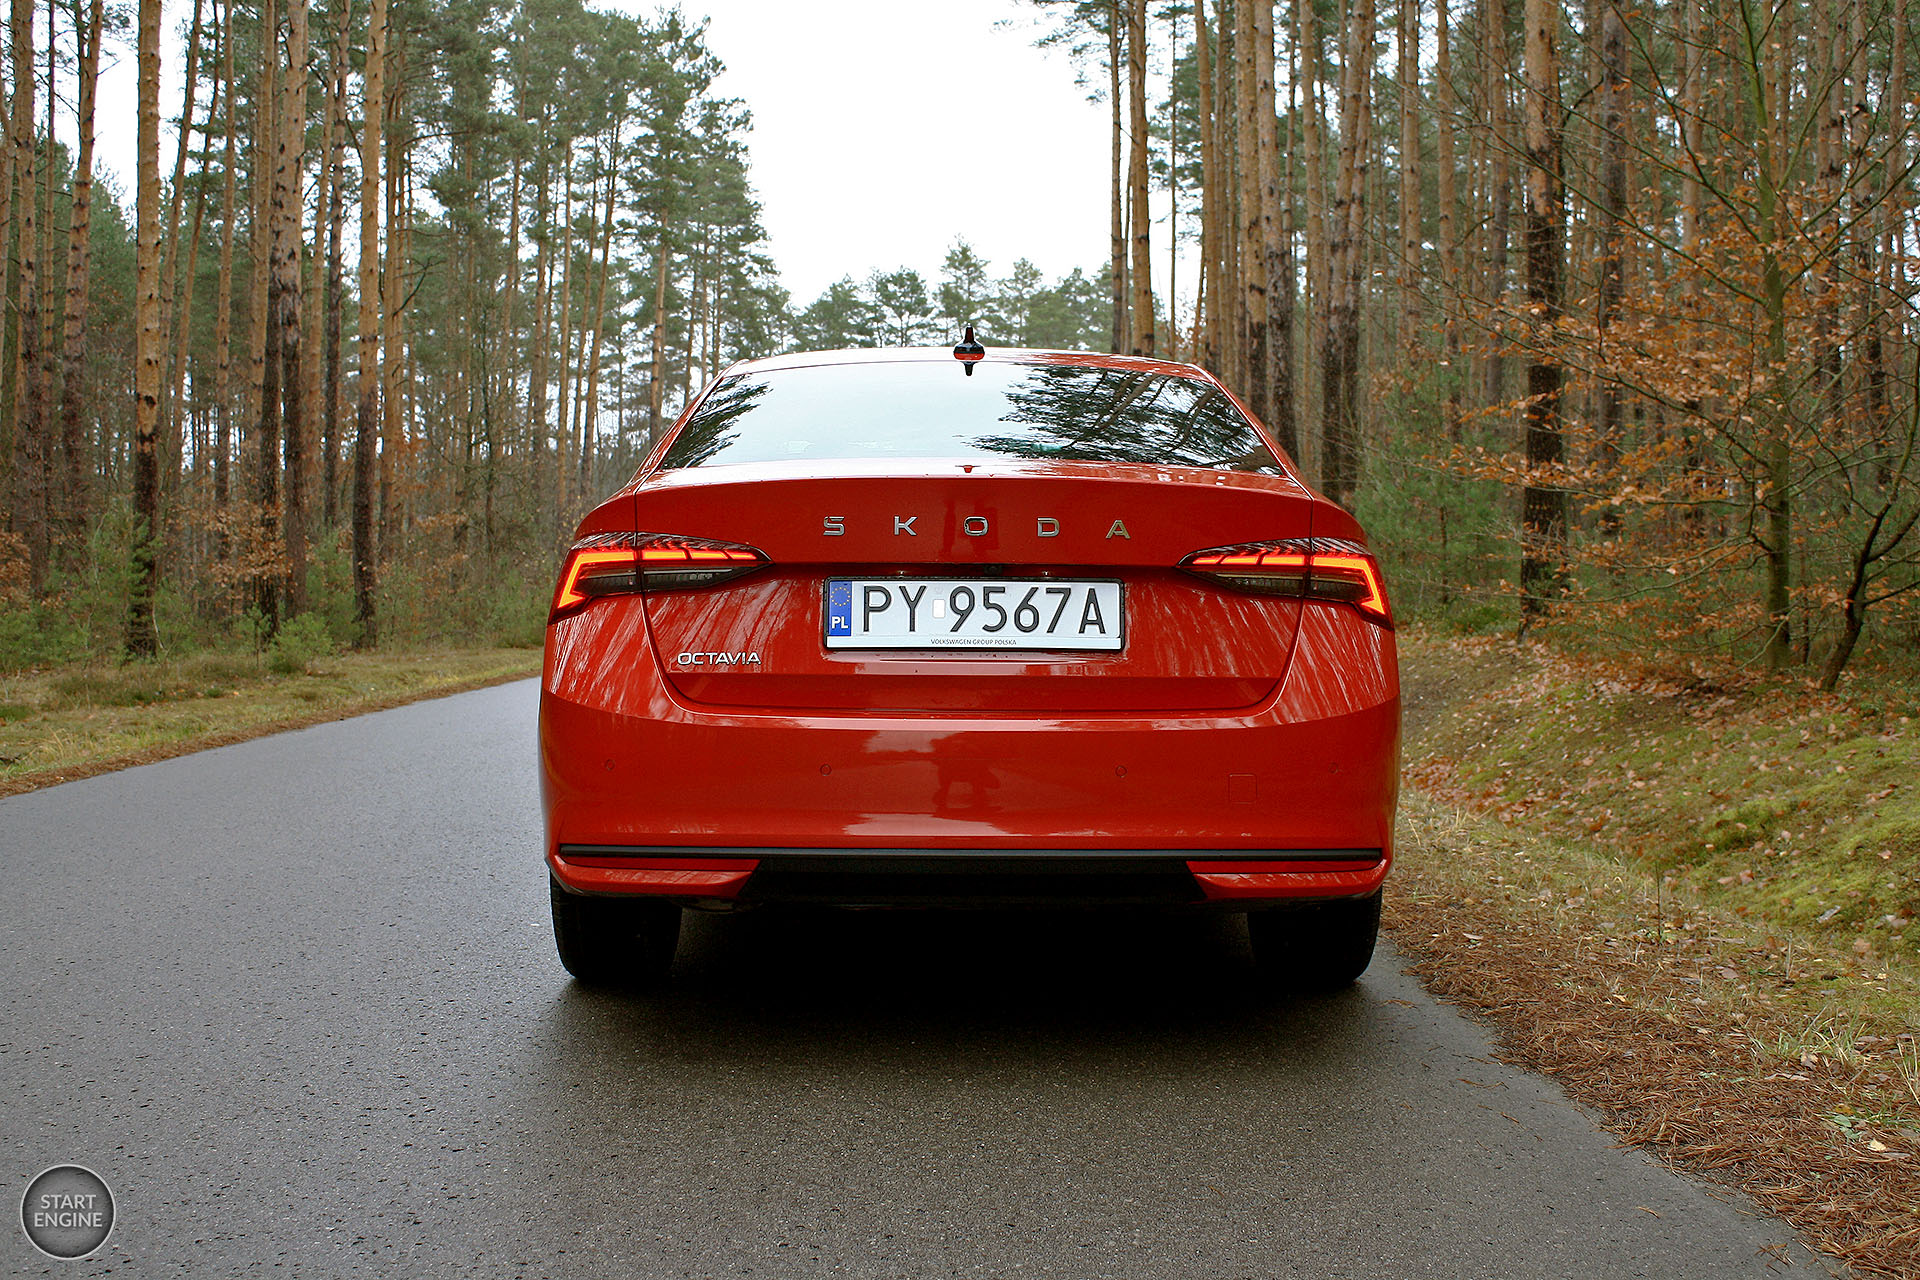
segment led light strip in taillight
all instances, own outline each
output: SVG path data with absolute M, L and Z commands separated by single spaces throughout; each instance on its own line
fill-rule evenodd
M 649 590 L 707 586 L 744 575 L 769 563 L 767 555 L 749 546 L 706 539 L 650 533 L 610 533 L 589 536 L 573 545 L 563 567 L 550 613 L 550 622 L 567 615 L 603 596 Z
M 1218 547 L 1192 553 L 1183 559 L 1179 567 L 1225 585 L 1251 592 L 1350 604 L 1369 619 L 1387 627 L 1392 625 L 1390 608 L 1378 564 L 1361 544 L 1342 539 L 1300 538 Z

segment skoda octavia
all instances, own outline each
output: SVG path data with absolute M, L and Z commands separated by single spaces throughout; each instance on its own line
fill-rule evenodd
M 1138 358 L 966 346 L 794 354 L 732 366 L 696 399 L 631 482 L 585 516 L 559 578 L 547 633 L 539 732 L 548 870 L 559 958 L 580 980 L 634 985 L 663 978 L 673 959 L 682 911 L 792 902 L 856 906 L 1177 904 L 1245 912 L 1259 969 L 1281 985 L 1323 989 L 1351 982 L 1370 961 L 1392 849 L 1400 709 L 1393 625 L 1380 571 L 1354 518 L 1303 483 L 1293 464 L 1219 382 L 1197 367 Z

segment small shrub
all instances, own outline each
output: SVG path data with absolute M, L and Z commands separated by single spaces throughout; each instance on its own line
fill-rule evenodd
M 267 667 L 278 675 L 307 674 L 315 661 L 334 652 L 335 646 L 324 618 L 310 612 L 284 622 L 267 649 Z
M 72 620 L 53 608 L 43 604 L 0 607 L 0 671 L 16 671 L 76 661 L 85 654 L 87 647 L 85 633 Z

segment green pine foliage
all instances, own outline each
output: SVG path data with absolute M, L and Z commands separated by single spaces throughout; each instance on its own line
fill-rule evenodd
M 974 324 L 979 341 L 991 346 L 1071 350 L 1102 350 L 1105 342 L 1108 296 L 1104 270 L 1096 279 L 1077 268 L 1049 286 L 1033 262 L 1019 258 L 1005 277 L 994 278 L 991 266 L 964 238 L 956 238 L 946 255 L 940 279 L 931 285 L 912 267 L 872 272 L 862 284 L 844 276 L 792 317 L 792 350 L 820 350 L 882 346 L 944 345 L 959 341 L 967 324 Z

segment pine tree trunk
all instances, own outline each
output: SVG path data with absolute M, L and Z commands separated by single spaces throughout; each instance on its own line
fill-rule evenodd
M 658 214 L 660 242 L 656 250 L 655 279 L 649 395 L 648 448 L 649 454 L 659 442 L 663 428 L 663 401 L 665 370 L 665 349 L 667 325 L 667 287 L 670 252 L 667 227 L 667 211 L 663 209 Z
M 278 544 L 278 505 L 268 505 L 260 490 L 271 479 L 277 504 L 278 451 L 277 428 L 277 331 L 270 323 L 270 275 L 272 240 L 269 206 L 272 184 L 273 124 L 278 114 L 278 58 L 270 55 L 277 26 L 276 0 L 263 0 L 257 26 L 262 56 L 255 84 L 253 135 L 249 143 L 250 218 L 248 223 L 249 289 L 248 335 L 246 340 L 248 395 L 242 420 L 253 424 L 241 446 L 241 454 L 252 453 L 253 525 L 245 545 L 246 559 L 256 565 Z M 248 594 L 253 607 L 264 616 L 262 596 L 264 576 L 257 573 L 249 577 Z M 270 451 L 262 438 L 265 423 L 273 423 L 275 439 Z M 274 366 L 270 390 L 269 365 Z M 271 453 L 272 467 L 264 461 Z
M 1873 105 L 1869 102 L 1867 23 L 1864 0 L 1849 0 L 1849 19 L 1851 52 L 1849 117 L 1850 127 L 1849 154 L 1854 181 L 1851 196 L 1854 250 L 1852 331 L 1859 336 L 1865 397 L 1865 438 L 1875 442 L 1876 482 L 1885 486 L 1889 472 L 1886 429 L 1888 420 L 1888 380 L 1884 346 L 1884 310 L 1880 303 L 1873 223 L 1877 205 L 1884 197 L 1875 188 L 1876 168 L 1872 151 Z
M 1218 331 L 1219 327 L 1218 272 L 1216 267 L 1219 209 L 1215 114 L 1216 110 L 1213 91 L 1211 36 L 1207 20 L 1205 0 L 1195 0 L 1195 42 L 1202 180 L 1201 204 L 1201 281 L 1198 293 L 1198 337 L 1194 359 L 1202 366 L 1218 374 L 1220 370 Z
M 1131 347 L 1128 307 L 1126 192 L 1122 168 L 1123 114 L 1120 62 L 1123 54 L 1122 30 L 1125 22 L 1121 0 L 1109 0 L 1107 19 L 1109 90 L 1111 109 L 1111 207 L 1110 280 L 1112 307 L 1111 351 L 1116 354 L 1128 351 Z
M 1887 311 L 1893 312 L 1892 335 L 1896 344 L 1906 339 L 1906 329 L 1897 307 L 1908 295 L 1904 254 L 1900 252 L 1909 183 L 1892 182 L 1882 196 L 1880 211 L 1881 248 L 1877 281 L 1882 291 L 1876 307 L 1876 321 L 1881 327 L 1880 341 L 1886 342 Z M 1909 55 L 1906 6 L 1905 0 L 1895 0 L 1891 14 L 1895 30 L 1884 99 L 1891 105 L 1889 130 L 1894 142 L 1887 159 L 1890 172 L 1906 173 L 1911 162 L 1910 149 L 1914 126 L 1909 116 L 1911 100 L 1907 68 Z M 1892 479 L 1883 466 L 1877 478 L 1885 487 Z M 1889 419 L 1878 426 L 1883 431 L 1892 425 Z
M 1336 502 L 1351 507 L 1359 483 L 1360 431 L 1357 396 L 1360 328 L 1360 298 L 1364 272 L 1363 245 L 1371 120 L 1370 88 L 1374 42 L 1374 8 L 1372 0 L 1358 0 L 1351 6 L 1341 81 L 1341 145 L 1328 251 L 1330 282 L 1323 352 L 1322 479 L 1325 492 Z
M 1261 304 L 1265 322 L 1260 342 L 1266 366 L 1264 385 L 1258 393 L 1265 407 L 1258 412 L 1289 456 L 1297 454 L 1292 357 L 1293 267 L 1289 220 L 1284 208 L 1290 203 L 1291 191 L 1281 185 L 1281 161 L 1277 135 L 1275 79 L 1275 33 L 1271 3 L 1251 4 L 1255 23 L 1253 51 L 1256 126 L 1256 156 L 1260 194 L 1260 251 L 1256 268 L 1263 286 Z
M 600 366 L 606 299 L 618 182 L 617 178 L 621 149 L 621 120 L 615 119 L 609 153 L 606 198 L 602 222 L 599 270 L 592 304 L 590 353 L 587 360 L 586 389 L 581 399 L 583 408 L 581 490 L 590 499 L 595 488 L 593 473 L 599 402 Z
M 1846 94 L 1839 15 L 1834 0 L 1816 0 L 1812 36 L 1817 66 L 1812 69 L 1818 122 L 1816 151 L 1819 167 L 1817 202 L 1822 213 L 1816 217 L 1814 232 L 1818 255 L 1819 296 L 1815 327 L 1816 360 L 1829 430 L 1837 426 L 1843 410 L 1844 390 L 1840 347 L 1841 259 L 1844 234 L 1845 102 Z
M 197 266 L 206 211 L 207 191 L 204 181 L 195 184 L 195 204 L 187 246 L 187 260 L 183 283 L 176 303 L 171 281 L 163 276 L 163 300 L 176 307 L 177 319 L 165 322 L 173 335 L 173 348 L 169 364 L 170 373 L 163 387 L 163 437 L 172 444 L 167 457 L 177 467 L 183 451 L 179 422 L 185 409 L 185 392 L 196 295 Z M 217 76 L 210 90 L 207 115 L 200 130 L 204 144 L 210 138 L 212 125 L 221 104 L 221 83 Z M 222 29 L 218 21 L 219 7 L 215 0 L 215 59 L 221 59 Z M 205 450 L 197 446 L 194 452 L 194 471 L 203 472 Z
M 237 184 L 237 111 L 231 109 L 237 92 L 233 49 L 235 33 L 233 2 L 228 0 L 224 21 L 222 73 L 230 106 L 225 133 L 221 252 L 216 293 L 216 314 L 214 335 L 216 439 L 213 461 L 213 489 L 216 555 L 224 563 L 231 549 L 227 519 L 230 496 L 230 470 L 233 453 L 231 366 L 231 326 L 233 263 L 236 238 Z
M 1609 370 L 1608 342 L 1624 296 L 1624 256 L 1627 227 L 1627 185 L 1626 158 L 1630 79 L 1625 20 L 1613 0 L 1607 0 L 1601 18 L 1601 186 L 1602 248 L 1595 318 L 1600 385 L 1597 430 L 1603 486 L 1611 487 L 1619 464 L 1622 398 L 1619 379 Z M 1609 538 L 1618 537 L 1621 527 L 1619 508 L 1610 504 L 1603 508 L 1600 527 Z
M 138 113 L 137 136 L 135 391 L 133 469 L 135 528 L 132 552 L 133 584 L 124 649 L 130 658 L 151 658 L 158 652 L 153 610 L 158 565 L 156 553 L 159 519 L 157 460 L 156 454 L 163 337 L 159 301 L 159 104 L 161 0 L 140 0 L 138 26 Z
M 1757 133 L 1766 140 L 1756 180 L 1759 221 L 1762 237 L 1762 286 L 1768 329 L 1767 354 L 1769 393 L 1773 401 L 1760 450 L 1763 472 L 1758 490 L 1764 575 L 1763 602 L 1768 631 L 1763 657 L 1769 670 L 1783 670 L 1794 661 L 1792 614 L 1793 528 L 1790 389 L 1784 385 L 1789 350 L 1787 332 L 1788 296 L 1787 268 L 1782 258 L 1794 235 L 1788 172 L 1793 107 L 1792 8 L 1784 7 L 1777 12 L 1774 37 L 1766 53 Z
M 11 527 L 13 519 L 14 493 L 13 438 L 15 411 L 14 397 L 5 393 L 10 389 L 9 369 L 4 357 L 11 349 L 11 317 L 5 304 L 12 298 L 13 274 L 12 246 L 16 155 L 14 144 L 15 132 L 12 119 L 13 99 L 7 92 L 10 82 L 0 84 L 0 533 Z
M 1681 161 L 1680 237 L 1683 278 L 1683 304 L 1689 312 L 1697 311 L 1701 300 L 1703 272 L 1698 262 L 1703 248 L 1702 225 L 1704 188 L 1699 167 L 1704 163 L 1704 55 L 1700 0 L 1680 0 L 1684 7 L 1682 49 L 1685 61 L 1681 76 L 1678 130 L 1685 151 Z M 1686 463 L 1688 482 L 1684 521 L 1695 538 L 1705 531 L 1710 492 L 1708 438 L 1701 426 L 1702 402 L 1696 397 L 1685 402 L 1689 420 Z
M 1482 56 L 1488 133 L 1489 193 L 1488 241 L 1485 256 L 1487 267 L 1486 299 L 1498 317 L 1507 306 L 1512 180 L 1510 157 L 1512 150 L 1507 80 L 1508 44 L 1506 25 L 1506 0 L 1481 0 Z M 1484 400 L 1489 404 L 1498 404 L 1505 396 L 1505 358 L 1496 342 L 1486 356 Z
M 1908 66 L 1910 54 L 1906 0 L 1894 0 L 1890 16 L 1895 29 L 1885 99 L 1891 105 L 1889 131 L 1895 141 L 1887 157 L 1888 170 L 1897 174 L 1907 173 L 1913 159 L 1910 147 L 1914 136 Z M 1889 302 L 1908 297 L 1908 276 L 1904 253 L 1897 252 L 1905 226 L 1905 210 L 1909 200 L 1910 182 L 1902 181 L 1891 185 L 1881 205 L 1883 282 Z M 1895 324 L 1896 336 L 1904 332 L 1904 325 Z
M 537 245 L 534 273 L 534 289 L 526 429 L 529 456 L 537 476 L 542 465 L 548 421 L 547 388 L 551 298 L 551 249 L 553 230 L 551 225 L 549 136 L 543 120 L 539 144 L 542 160 L 534 209 L 535 221 L 533 234 Z M 542 503 L 536 482 L 536 503 Z
M 1418 339 L 1421 305 L 1422 248 L 1419 119 L 1419 30 L 1420 0 L 1400 0 L 1397 35 L 1398 53 L 1400 266 L 1400 305 L 1398 347 L 1410 359 Z
M 331 58 L 332 77 L 323 167 L 329 175 L 325 213 L 328 229 L 325 290 L 322 473 L 323 497 L 323 524 L 330 529 L 338 524 L 342 342 L 345 297 L 343 263 L 345 162 L 344 148 L 347 101 L 347 70 L 352 9 L 350 0 L 341 4 Z
M 1247 381 L 1244 307 L 1245 299 L 1240 275 L 1241 207 L 1240 164 L 1238 138 L 1238 43 L 1232 35 L 1236 18 L 1233 6 L 1224 2 L 1217 6 L 1216 54 L 1212 61 L 1216 174 L 1219 190 L 1215 219 L 1213 278 L 1215 282 L 1217 352 L 1223 377 L 1231 386 L 1245 388 Z
M 1128 349 L 1134 355 L 1152 356 L 1157 353 L 1156 323 L 1151 285 L 1151 223 L 1146 86 L 1147 41 L 1146 0 L 1129 0 L 1129 37 L 1128 44 L 1131 139 L 1129 169 L 1132 228 L 1132 256 L 1129 273 L 1132 304 L 1130 321 L 1131 339 Z
M 402 388 L 407 366 L 404 336 L 405 275 L 410 258 L 410 201 L 406 198 L 409 155 L 397 138 L 389 144 L 385 179 L 388 219 L 388 246 L 382 278 L 381 406 L 383 451 L 394 460 L 386 473 L 388 486 L 383 492 L 381 556 L 392 560 L 402 552 L 413 490 L 412 441 L 405 415 L 407 400 Z M 400 103 L 404 69 L 403 51 L 396 42 L 390 51 L 388 127 L 393 130 L 401 118 Z
M 69 226 L 63 347 L 64 361 L 61 406 L 61 443 L 66 466 L 63 497 L 69 563 L 76 567 L 82 564 L 90 523 L 92 471 L 85 428 L 85 368 L 89 303 L 91 204 L 97 80 L 104 21 L 104 0 L 92 0 L 82 37 L 77 104 L 78 143 Z
M 557 538 L 564 538 L 568 522 L 566 514 L 571 505 L 569 480 L 571 467 L 571 443 L 568 417 L 572 350 L 571 337 L 572 294 L 576 257 L 572 243 L 573 149 L 571 140 L 565 146 L 561 164 L 562 184 L 562 206 L 560 252 L 561 283 L 557 319 L 559 363 L 555 412 L 555 440 L 552 520 Z
M 1323 352 L 1325 336 L 1325 311 L 1330 282 L 1324 182 L 1325 130 L 1321 36 L 1317 12 L 1310 3 L 1296 3 L 1294 12 L 1296 44 L 1302 49 L 1304 83 L 1302 144 L 1303 148 L 1302 194 L 1306 210 L 1306 267 L 1307 295 L 1304 302 L 1307 325 L 1305 347 L 1310 359 Z M 1307 404 L 1297 420 L 1308 423 L 1319 420 Z M 1301 458 L 1311 453 L 1303 433 Z
M 376 433 L 380 402 L 379 349 L 379 226 L 387 0 L 371 0 L 364 70 L 360 148 L 361 171 L 357 338 L 357 390 L 352 533 L 357 620 L 361 629 L 359 647 L 372 647 L 377 641 L 376 583 L 378 558 L 374 544 L 373 507 L 376 470 Z
M 1261 146 L 1262 136 L 1258 12 L 1265 6 L 1241 0 L 1236 6 L 1235 53 L 1240 215 L 1238 230 L 1240 274 L 1237 284 L 1240 324 L 1237 336 L 1245 366 L 1245 382 L 1238 388 L 1257 417 L 1270 422 L 1270 374 L 1268 362 L 1268 279 L 1265 238 L 1268 159 Z M 1273 137 L 1270 127 L 1265 134 L 1269 144 Z
M 1446 367 L 1446 423 L 1449 440 L 1458 440 L 1460 433 L 1462 372 L 1459 315 L 1462 294 L 1455 224 L 1457 204 L 1456 156 L 1453 143 L 1459 106 L 1452 82 L 1450 0 L 1436 0 L 1436 29 L 1435 88 L 1437 197 L 1436 230 L 1441 259 L 1441 287 L 1439 291 L 1444 319 L 1444 359 Z
M 34 14 L 32 0 L 13 0 L 11 29 L 14 51 L 13 151 L 22 173 L 17 223 L 18 295 L 16 309 L 14 455 L 15 483 L 14 528 L 27 545 L 30 589 L 37 597 L 45 588 L 50 553 L 49 458 L 46 419 L 47 382 L 43 357 L 43 324 L 37 286 L 38 221 L 34 119 Z
M 192 122 L 199 72 L 199 46 L 203 14 L 202 0 L 194 0 L 187 41 L 182 106 L 176 138 L 176 151 L 163 232 L 161 295 L 163 330 L 173 332 L 180 311 L 176 296 L 179 272 L 181 214 L 186 182 L 186 164 L 191 150 Z M 177 375 L 163 373 L 161 430 L 165 486 L 170 490 L 178 484 L 182 454 L 178 410 L 172 390 L 179 382 Z
M 275 165 L 276 251 L 273 269 L 277 284 L 286 475 L 283 532 L 287 561 L 287 605 L 290 616 L 306 608 L 307 499 L 310 462 L 307 381 L 304 368 L 301 266 L 304 162 L 309 39 L 308 0 L 287 0 L 286 71 Z
M 1180 230 L 1180 209 L 1179 148 L 1180 126 L 1179 116 L 1180 94 L 1170 94 L 1168 101 L 1168 153 L 1167 164 L 1170 211 L 1167 242 L 1168 262 L 1167 287 L 1169 307 L 1164 345 L 1168 360 L 1182 360 L 1180 326 L 1178 314 L 1178 273 Z M 1174 7 L 1164 14 L 1169 26 L 1169 61 L 1177 66 L 1179 62 L 1178 46 L 1180 10 Z
M 1562 312 L 1564 194 L 1561 187 L 1558 76 L 1556 45 L 1560 17 L 1557 0 L 1525 0 L 1525 130 L 1527 190 L 1525 225 L 1529 330 L 1528 398 L 1525 414 L 1525 453 L 1528 475 L 1522 498 L 1522 580 L 1523 628 L 1547 615 L 1564 582 L 1567 532 L 1567 495 L 1556 474 L 1563 451 L 1560 419 L 1561 371 L 1553 329 Z

